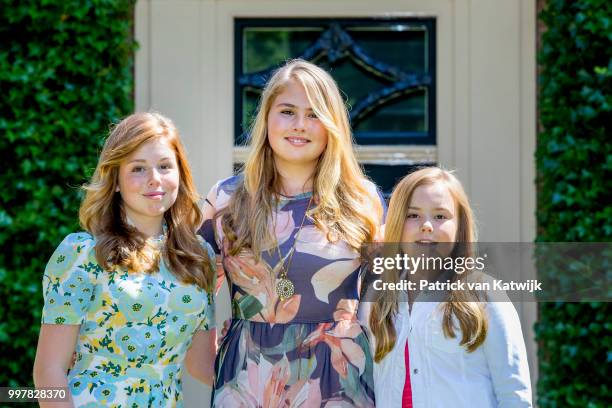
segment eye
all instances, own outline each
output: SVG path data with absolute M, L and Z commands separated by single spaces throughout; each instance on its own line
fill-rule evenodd
M 318 116 L 313 112 L 311 113 L 309 113 L 308 116 L 309 118 L 314 119 L 318 119 Z
M 281 114 L 288 115 L 293 115 L 293 111 L 285 109 L 286 110 L 282 110 L 281 113 Z
M 173 168 L 173 166 L 169 163 L 165 163 L 160 165 L 160 169 L 164 170 L 168 170 Z
M 438 220 L 444 220 L 449 218 L 446 215 L 442 214 L 436 214 L 434 218 Z
M 414 219 L 418 218 L 418 214 L 414 213 L 409 213 L 406 218 L 410 219 Z
M 132 168 L 131 172 L 136 173 L 144 172 L 145 170 L 146 169 L 142 166 L 136 166 Z

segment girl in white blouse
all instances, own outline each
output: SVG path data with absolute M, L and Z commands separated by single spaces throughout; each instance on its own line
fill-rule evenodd
M 532 406 L 529 371 L 522 331 L 516 310 L 510 302 L 480 302 L 468 292 L 451 290 L 441 299 L 423 301 L 425 293 L 412 290 L 400 293 L 387 290 L 374 297 L 374 302 L 361 304 L 361 317 L 370 329 L 374 358 L 374 376 L 376 405 L 382 407 L 528 407 Z M 424 248 L 433 248 L 432 244 L 443 242 L 462 243 L 449 245 L 450 257 L 470 255 L 470 243 L 476 241 L 474 220 L 467 196 L 457 178 L 447 171 L 432 167 L 412 172 L 398 184 L 392 195 L 386 220 L 385 243 L 415 243 Z M 452 280 L 461 275 L 451 272 Z M 412 244 L 403 246 L 408 249 Z

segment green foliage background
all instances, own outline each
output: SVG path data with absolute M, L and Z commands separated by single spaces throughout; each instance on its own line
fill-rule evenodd
M 42 274 L 49 256 L 65 235 L 78 229 L 77 215 L 80 196 L 78 187 L 92 174 L 100 147 L 110 123 L 129 113 L 133 108 L 132 98 L 133 80 L 132 67 L 135 44 L 132 38 L 133 0 L 0 0 L 0 162 L 2 166 L 0 177 L 0 327 L 0 386 L 30 385 L 42 304 L 41 284 Z
M 539 107 L 542 130 L 539 134 L 537 152 L 538 184 L 538 240 L 545 242 L 567 241 L 606 242 L 612 241 L 612 142 L 609 128 L 612 106 L 612 3 L 608 0 L 586 0 L 572 1 L 548 0 L 540 17 L 547 27 L 542 39 L 539 61 L 541 70 Z M 538 389 L 538 402 L 540 407 L 609 407 L 612 403 L 609 377 L 612 358 L 612 309 L 608 303 L 561 303 L 557 304 L 542 304 L 536 331 L 539 344 L 540 367 Z
M 29 385 L 42 305 L 41 278 L 45 263 L 55 247 L 66 234 L 77 229 L 78 188 L 92 172 L 100 145 L 110 123 L 132 111 L 132 56 L 135 46 L 131 33 L 134 0 L 0 0 L 0 152 L 0 162 L 4 163 L 0 177 L 0 386 Z M 612 241 L 611 176 L 612 156 L 608 125 L 612 103 L 610 95 L 611 81 L 612 3 L 606 0 L 585 0 L 573 1 L 549 0 L 540 17 L 547 27 L 540 54 L 540 118 L 543 129 L 538 138 L 537 159 L 539 192 L 538 197 L 539 241 Z M 612 398 L 608 383 L 608 368 L 612 362 L 611 309 L 608 304 L 546 304 L 541 307 L 537 333 L 540 349 L 540 379 L 538 387 L 538 403 L 543 407 L 608 407 Z

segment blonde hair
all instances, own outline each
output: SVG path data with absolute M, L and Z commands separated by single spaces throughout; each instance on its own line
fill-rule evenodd
M 89 183 L 84 185 L 85 196 L 81 204 L 79 214 L 81 226 L 96 238 L 95 252 L 98 263 L 106 270 L 111 270 L 116 266 L 124 267 L 129 271 L 139 271 L 152 272 L 158 269 L 160 256 L 163 256 L 173 274 L 185 283 L 192 283 L 209 290 L 213 281 L 213 267 L 207 252 L 202 246 L 195 233 L 202 219 L 202 214 L 198 205 L 199 197 L 196 192 L 191 173 L 177 129 L 169 119 L 157 113 L 135 113 L 125 118 L 112 129 L 104 145 L 95 171 Z M 151 242 L 135 228 L 127 223 L 120 194 L 117 190 L 120 163 L 145 143 L 163 138 L 168 141 L 175 153 L 179 172 L 180 181 L 176 200 L 170 209 L 165 212 L 164 217 L 167 227 L 167 236 L 164 247 L 161 252 L 154 249 Z
M 308 213 L 317 227 L 326 233 L 329 241 L 344 240 L 357 250 L 363 242 L 372 240 L 377 232 L 382 212 L 382 207 L 378 198 L 367 189 L 364 175 L 356 160 L 352 146 L 352 138 L 347 111 L 335 81 L 327 72 L 311 63 L 297 59 L 289 62 L 275 72 L 264 89 L 250 135 L 250 152 L 243 169 L 244 175 L 227 207 L 217 214 L 221 217 L 223 230 L 230 243 L 230 253 L 235 255 L 245 248 L 250 248 L 258 260 L 262 248 L 273 241 L 268 224 L 275 204 L 279 198 L 280 185 L 267 132 L 269 111 L 276 97 L 283 92 L 289 81 L 296 81 L 302 85 L 314 112 L 326 129 L 328 136 L 327 146 L 319 158 L 313 177 L 313 206 Z
M 412 196 L 417 187 L 437 183 L 444 183 L 454 200 L 457 209 L 458 227 L 455 241 L 463 245 L 455 245 L 450 257 L 473 257 L 472 243 L 477 240 L 474 216 L 467 196 L 460 182 L 451 172 L 435 167 L 428 167 L 416 171 L 403 178 L 397 185 L 392 194 L 386 220 L 384 242 L 398 245 L 394 248 L 399 251 L 399 245 Z M 443 331 L 446 337 L 455 338 L 455 331 L 452 318 L 454 314 L 459 323 L 462 334 L 461 344 L 469 352 L 476 350 L 485 341 L 488 326 L 483 307 L 476 295 L 469 291 L 451 291 L 443 304 Z M 398 310 L 398 298 L 394 291 L 386 291 L 378 296 L 373 304 L 369 322 L 372 332 L 376 339 L 375 361 L 379 362 L 394 348 L 396 336 L 393 320 Z M 386 275 L 385 279 L 397 279 L 397 272 L 392 271 Z M 459 278 L 460 274 L 453 274 L 454 281 Z

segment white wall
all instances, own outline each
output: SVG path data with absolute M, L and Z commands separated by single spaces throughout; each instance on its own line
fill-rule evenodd
M 481 242 L 531 242 L 535 236 L 535 164 L 534 160 L 536 123 L 535 116 L 535 35 L 536 25 L 535 0 L 173 0 L 139 0 L 136 9 L 136 38 L 141 45 L 136 57 L 136 110 L 159 110 L 173 119 L 182 133 L 200 192 L 205 195 L 215 181 L 231 173 L 233 158 L 233 18 L 238 17 L 339 17 L 408 16 L 416 15 L 433 16 L 437 19 L 437 146 L 431 152 L 442 166 L 455 169 L 466 186 L 479 220 Z M 533 340 L 532 326 L 536 317 L 535 303 L 518 305 L 526 337 Z M 205 389 L 187 379 L 185 390 L 187 406 L 201 406 L 206 397 L 201 394 Z M 528 349 L 533 380 L 537 377 L 535 342 L 529 340 Z M 226 293 L 221 302 L 220 319 L 230 315 Z

